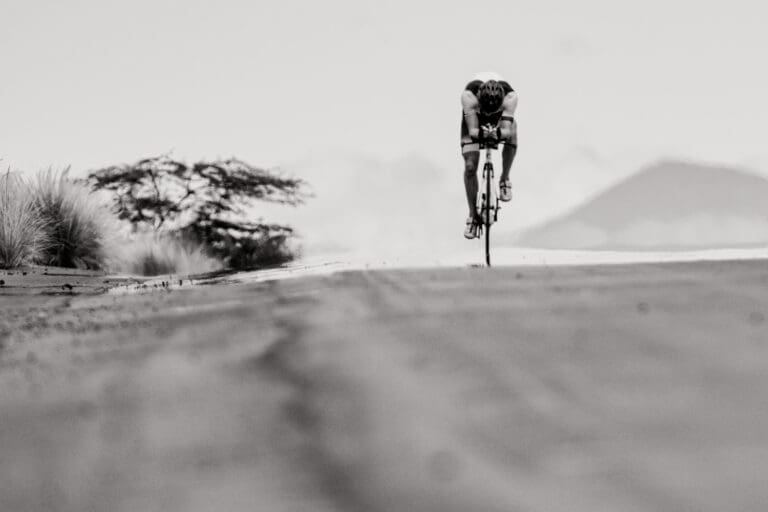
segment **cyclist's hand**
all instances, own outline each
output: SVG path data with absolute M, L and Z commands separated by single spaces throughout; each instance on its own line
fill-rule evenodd
M 481 129 L 481 136 L 482 140 L 493 143 L 498 143 L 498 131 L 494 128 L 489 127 L 484 125 Z

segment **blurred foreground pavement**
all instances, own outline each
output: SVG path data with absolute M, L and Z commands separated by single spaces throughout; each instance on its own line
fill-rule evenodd
M 1 297 L 0 302 L 0 511 L 358 511 L 362 512 L 545 511 L 764 511 L 768 494 L 768 263 L 754 261 L 589 267 L 404 270 L 356 272 L 261 283 L 217 285 L 136 295 Z

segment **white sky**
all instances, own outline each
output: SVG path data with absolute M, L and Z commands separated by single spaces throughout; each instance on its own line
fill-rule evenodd
M 768 118 L 765 20 L 768 9 L 760 1 L 656 0 L 625 2 L 607 0 L 459 1 L 284 0 L 280 1 L 104 0 L 0 0 L 0 156 L 5 164 L 24 170 L 71 163 L 76 172 L 173 150 L 174 156 L 187 159 L 236 155 L 258 165 L 274 165 L 330 150 L 366 153 L 386 159 L 418 152 L 459 177 L 462 166 L 457 144 L 460 90 L 476 71 L 494 70 L 506 77 L 519 93 L 520 152 L 514 173 L 544 182 L 562 181 L 570 166 L 594 166 L 597 172 L 626 173 L 636 164 L 666 155 L 768 168 L 765 134 Z M 583 179 L 594 179 L 586 170 Z

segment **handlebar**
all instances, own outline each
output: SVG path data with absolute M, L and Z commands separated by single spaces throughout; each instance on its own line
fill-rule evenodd
M 504 142 L 498 140 L 494 142 L 488 142 L 484 141 L 478 136 L 477 141 L 481 149 L 491 149 L 495 150 L 498 149 L 499 144 L 503 144 Z M 480 134 L 482 134 L 484 130 L 487 131 L 492 131 L 496 129 L 496 127 L 489 123 L 488 123 L 480 127 Z

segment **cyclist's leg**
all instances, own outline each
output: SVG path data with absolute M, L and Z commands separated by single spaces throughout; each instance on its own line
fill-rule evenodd
M 500 178 L 501 181 L 508 181 L 510 172 L 517 150 L 517 127 L 516 122 L 513 124 L 514 130 L 511 136 L 504 140 L 504 146 L 502 152 L 502 172 Z
M 476 206 L 478 188 L 478 181 L 477 172 L 479 163 L 480 155 L 479 149 L 465 149 L 470 146 L 468 145 L 463 148 L 464 166 L 464 181 L 469 213 L 468 217 L 477 217 Z
M 461 142 L 462 155 L 464 159 L 464 181 L 466 194 L 469 210 L 469 217 L 477 218 L 476 204 L 478 189 L 477 169 L 479 164 L 480 154 L 479 144 L 473 143 L 468 133 L 468 128 L 462 114 L 460 144 Z

